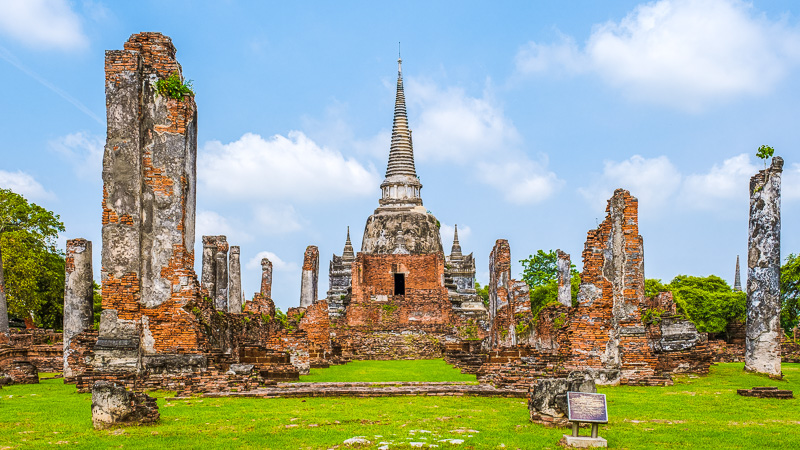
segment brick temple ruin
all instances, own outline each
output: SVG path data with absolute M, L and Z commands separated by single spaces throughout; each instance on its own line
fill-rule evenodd
M 678 314 L 670 292 L 649 298 L 644 295 L 644 241 L 638 229 L 638 200 L 621 188 L 608 201 L 605 220 L 587 234 L 577 303 L 571 299 L 571 255 L 557 251 L 558 302 L 546 306 L 534 316 L 526 283 L 511 278 L 511 244 L 500 238 L 489 257 L 489 303 L 485 306 L 475 291 L 476 263 L 472 254 L 463 254 L 456 228 L 450 254 L 445 254 L 437 219 L 423 205 L 407 116 L 400 59 L 389 158 L 377 208 L 366 220 L 360 251 L 354 250 L 348 229 L 342 254 L 331 256 L 327 294 L 319 298 L 319 249 L 309 245 L 304 255 L 300 301 L 284 315 L 278 315 L 272 297 L 272 262 L 263 258 L 260 290 L 248 299 L 242 291 L 239 247 L 229 245 L 225 236 L 202 236 L 201 277 L 194 272 L 197 134 L 197 107 L 191 94 L 177 100 L 158 94 L 154 83 L 175 73 L 182 76 L 171 39 L 158 33 L 132 34 L 123 49 L 106 52 L 105 78 L 108 130 L 103 166 L 102 257 L 102 311 L 98 330 L 92 329 L 91 243 L 81 239 L 68 241 L 63 344 L 61 334 L 36 330 L 0 336 L 0 381 L 37 382 L 37 371 L 63 371 L 66 382 L 87 393 L 96 384 L 104 389 L 166 389 L 182 393 L 244 391 L 297 379 L 311 369 L 358 359 L 440 358 L 498 388 L 528 386 L 541 377 L 568 377 L 572 371 L 583 371 L 598 384 L 664 385 L 674 373 L 706 373 L 714 361 L 741 361 L 746 358 L 768 371 L 788 352 L 800 353 L 796 345 L 781 345 L 774 331 L 773 294 L 757 283 L 774 283 L 774 271 L 752 275 L 763 267 L 774 269 L 774 245 L 779 239 L 779 200 L 751 214 L 751 226 L 768 238 L 751 244 L 762 253 L 748 258 L 748 323 L 733 325 L 727 341 L 711 339 Z M 770 179 L 767 187 L 750 193 L 770 199 L 779 198 L 780 164 L 775 162 L 760 180 Z M 766 305 L 756 312 L 750 303 Z

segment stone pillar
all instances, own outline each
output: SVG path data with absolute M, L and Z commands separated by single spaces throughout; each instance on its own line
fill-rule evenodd
M 142 362 L 146 355 L 156 353 L 171 353 L 178 347 L 191 351 L 200 347 L 188 314 L 177 314 L 178 310 L 197 297 L 196 276 L 193 269 L 195 240 L 197 116 L 195 100 L 189 94 L 178 100 L 157 93 L 156 82 L 173 74 L 181 75 L 181 67 L 175 58 L 176 50 L 169 38 L 159 33 L 133 34 L 121 50 L 107 51 L 105 61 L 105 85 L 107 112 L 107 135 L 103 164 L 102 265 L 103 305 L 98 342 L 95 348 L 95 363 L 103 368 L 135 371 L 147 364 Z
M 216 277 L 215 262 L 215 257 L 217 250 L 217 236 L 202 236 L 203 247 L 201 281 L 201 286 L 207 290 L 209 296 L 214 297 L 216 291 L 214 285 L 214 281 Z
M 84 239 L 73 239 L 66 242 L 64 310 L 63 308 L 63 376 L 68 378 L 73 376 L 72 371 L 68 364 L 69 347 L 71 339 L 76 335 L 92 327 L 93 323 L 93 288 L 92 247 L 91 242 Z
M 773 377 L 781 377 L 781 345 L 782 331 L 780 325 L 780 208 L 781 178 L 783 159 L 775 156 L 769 168 L 761 171 L 751 178 L 749 187 L 750 195 L 747 288 L 747 309 L 745 355 L 745 370 L 766 374 Z
M 242 296 L 241 279 L 240 256 L 240 246 L 230 246 L 229 267 L 229 278 L 228 311 L 232 313 L 242 313 Z
M 214 300 L 215 309 L 219 311 L 228 311 L 228 290 L 229 280 L 228 275 L 227 253 L 222 251 L 218 251 L 215 256 L 215 288 L 216 290 Z
M 557 272 L 558 290 L 557 299 L 563 306 L 572 307 L 571 275 L 571 262 L 570 255 L 558 249 L 556 252 L 557 254 Z
M 319 252 L 317 246 L 308 246 L 304 255 L 304 261 L 302 269 L 301 288 L 300 307 L 307 307 L 316 302 L 318 293 Z
M 261 261 L 262 270 L 261 287 L 260 294 L 265 298 L 271 298 L 272 274 L 273 265 L 269 259 L 263 258 Z

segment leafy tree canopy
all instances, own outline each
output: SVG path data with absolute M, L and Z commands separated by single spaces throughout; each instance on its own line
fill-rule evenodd
M 781 299 L 782 301 L 781 318 L 781 325 L 788 334 L 800 321 L 800 255 L 791 254 L 786 259 L 786 263 L 780 268 Z
M 59 216 L 33 203 L 29 203 L 24 197 L 7 189 L 0 189 L 0 272 L 0 332 L 8 332 L 8 313 L 20 318 L 31 317 L 42 325 L 57 326 L 61 319 L 63 304 L 64 266 L 64 255 L 55 248 L 55 240 L 60 232 L 65 230 Z

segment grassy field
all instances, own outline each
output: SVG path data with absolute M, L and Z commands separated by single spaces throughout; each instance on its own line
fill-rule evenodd
M 58 380 L 45 380 L 39 385 L 10 386 L 0 390 L 0 448 L 302 448 L 348 448 L 342 442 L 359 435 L 370 441 L 364 448 L 376 448 L 389 442 L 389 448 L 411 448 L 411 442 L 419 442 L 426 448 L 433 444 L 443 448 L 481 449 L 486 448 L 554 448 L 564 430 L 549 429 L 529 423 L 526 402 L 521 399 L 497 399 L 458 397 L 259 399 L 197 399 L 165 402 L 170 393 L 156 393 L 163 420 L 157 426 L 125 427 L 102 431 L 92 430 L 90 414 L 91 395 L 78 393 Z M 742 372 L 742 364 L 720 364 L 706 377 L 680 377 L 672 387 L 607 387 L 599 390 L 607 395 L 611 422 L 599 431 L 612 448 L 677 448 L 706 449 L 797 448 L 800 437 L 800 400 L 767 400 L 739 397 L 734 393 L 737 388 L 770 385 L 792 390 L 800 398 L 800 364 L 786 364 L 782 367 L 787 380 L 779 382 Z M 412 361 L 391 363 L 397 378 L 421 371 L 419 366 L 444 362 Z M 365 369 L 369 364 L 354 363 L 346 366 L 361 374 L 346 381 L 388 381 L 385 371 L 375 379 Z M 325 372 L 343 367 L 322 370 L 306 378 L 328 379 Z M 346 370 L 330 377 L 338 380 L 347 379 Z

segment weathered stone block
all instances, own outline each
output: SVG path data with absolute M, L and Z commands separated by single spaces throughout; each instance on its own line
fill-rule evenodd
M 160 417 L 156 400 L 144 393 L 131 392 L 113 382 L 97 381 L 92 388 L 92 419 L 95 429 L 101 429 L 120 424 L 149 424 L 157 422 Z
M 535 380 L 529 396 L 528 404 L 531 421 L 554 426 L 566 426 L 568 422 L 567 391 L 579 392 L 596 393 L 596 388 L 593 375 L 586 372 L 576 371 L 570 373 L 567 378 L 544 378 Z

